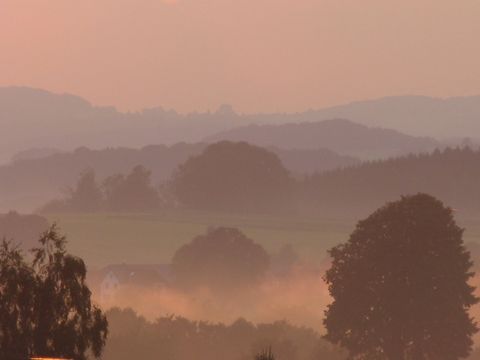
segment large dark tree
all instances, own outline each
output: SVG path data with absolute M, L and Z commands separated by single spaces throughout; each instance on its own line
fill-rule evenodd
M 236 143 L 225 141 L 208 146 L 201 155 L 192 157 L 179 167 L 173 178 L 172 185 L 173 191 L 179 202 L 188 207 L 219 211 L 257 211 L 261 212 L 281 209 L 285 207 L 290 199 L 292 188 L 292 180 L 277 155 L 265 149 L 242 142 Z
M 72 358 L 78 360 L 84 360 L 90 355 L 99 357 L 105 344 L 108 326 L 107 321 L 101 310 L 92 304 L 90 291 L 85 283 L 86 269 L 83 260 L 67 253 L 65 249 L 65 238 L 59 235 L 54 225 L 41 236 L 39 248 L 33 250 L 33 262 L 30 264 L 26 262 L 22 254 L 5 242 L 0 251 L 0 354 L 2 359 L 23 360 L 33 355 L 39 356 Z
M 215 290 L 236 289 L 255 284 L 265 273 L 269 265 L 269 257 L 263 247 L 247 237 L 241 232 L 234 228 L 217 228 L 209 230 L 205 235 L 198 236 L 189 243 L 181 247 L 175 254 L 172 262 L 172 266 L 176 282 L 181 286 L 187 288 L 193 288 L 201 286 L 205 286 Z
M 10 243 L 3 241 L 0 248 L 0 359 L 21 360 L 27 359 L 32 349 L 32 344 L 34 305 L 34 295 L 36 288 L 36 281 L 34 273 L 30 266 L 25 262 L 21 253 L 18 249 L 12 247 Z
M 325 276 L 333 301 L 326 311 L 325 323 L 328 340 L 347 349 L 351 359 L 425 360 L 423 359 L 452 360 L 467 357 L 472 348 L 472 336 L 478 329 L 467 310 L 479 300 L 474 296 L 474 289 L 470 284 L 472 262 L 462 240 L 463 231 L 455 222 L 451 209 L 446 207 L 438 200 L 425 194 L 404 197 L 381 208 L 357 225 L 348 242 L 331 249 L 332 264 Z

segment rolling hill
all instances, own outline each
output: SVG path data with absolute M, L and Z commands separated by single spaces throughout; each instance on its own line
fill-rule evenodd
M 358 123 L 369 126 L 391 128 L 408 134 L 420 136 L 430 136 L 440 139 L 471 137 L 475 139 L 480 138 L 480 96 L 441 98 L 436 98 L 424 96 L 393 96 L 383 98 L 357 102 L 318 110 L 313 112 L 318 119 L 346 118 Z
M 205 138 L 205 142 L 215 142 L 223 140 L 236 141 L 244 141 L 261 146 L 272 146 L 290 149 L 304 149 L 327 148 L 340 154 L 356 156 L 364 159 L 383 158 L 413 153 L 427 152 L 443 145 L 431 138 L 409 136 L 391 129 L 373 128 L 358 124 L 348 120 L 338 119 L 315 122 L 295 123 L 276 125 L 250 125 L 230 130 Z

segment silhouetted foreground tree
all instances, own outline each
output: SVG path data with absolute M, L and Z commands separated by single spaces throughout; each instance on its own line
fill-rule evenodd
M 251 360 L 265 348 L 271 347 L 275 354 L 275 360 L 345 360 L 345 354 L 338 348 L 325 341 L 317 332 L 308 328 L 295 326 L 284 321 L 256 324 L 240 319 L 230 324 L 214 323 L 203 321 L 194 321 L 180 317 L 169 316 L 161 317 L 152 322 L 148 321 L 137 315 L 130 309 L 111 309 L 107 314 L 110 330 L 109 339 L 102 360 L 129 360 L 133 359 L 150 360 L 166 359 L 173 360 L 210 360 L 214 359 L 231 360 Z
M 33 334 L 34 328 L 33 324 L 34 298 L 32 295 L 36 292 L 37 285 L 33 269 L 25 262 L 21 253 L 18 249 L 12 249 L 7 242 L 3 241 L 0 250 L 0 359 L 25 360 L 30 354 L 33 347 Z
M 256 211 L 260 212 L 284 209 L 291 199 L 293 182 L 278 156 L 268 150 L 242 142 L 236 143 L 224 141 L 208 146 L 201 155 L 192 157 L 179 167 L 172 180 L 172 190 L 179 202 L 187 207 L 218 211 Z
M 76 360 L 85 360 L 89 353 L 99 358 L 106 341 L 108 324 L 106 318 L 99 308 L 91 304 L 91 294 L 85 282 L 86 268 L 83 260 L 67 253 L 65 247 L 65 237 L 58 235 L 57 227 L 53 226 L 40 237 L 40 247 L 33 250 L 33 263 L 27 263 L 21 252 L 4 241 L 0 251 L 0 359 L 23 360 L 33 355 L 39 356 L 72 358 Z
M 189 243 L 181 247 L 175 254 L 172 261 L 172 268 L 176 283 L 183 287 L 189 288 L 203 286 L 216 290 L 238 289 L 256 283 L 267 271 L 269 264 L 269 256 L 263 247 L 247 237 L 238 229 L 221 227 L 211 229 L 204 235 L 197 236 Z
M 472 276 L 470 254 L 465 248 L 462 238 L 463 230 L 455 223 L 451 209 L 444 207 L 440 201 L 426 194 L 417 194 L 386 205 L 358 224 L 349 241 L 330 250 L 333 262 L 325 278 L 334 301 L 327 309 L 324 323 L 327 330 L 326 339 L 347 349 L 351 359 L 387 359 L 391 360 L 420 359 L 452 360 L 467 357 L 472 348 L 472 335 L 479 330 L 467 311 L 479 300 L 474 296 L 474 288 L 467 283 Z

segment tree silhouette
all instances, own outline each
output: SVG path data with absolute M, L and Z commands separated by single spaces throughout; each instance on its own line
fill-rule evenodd
M 172 189 L 179 202 L 187 207 L 218 211 L 227 211 L 240 212 L 251 211 L 262 212 L 277 211 L 286 207 L 291 199 L 293 182 L 277 155 L 265 149 L 242 142 L 236 143 L 224 141 L 208 146 L 201 155 L 192 157 L 179 167 L 173 177 L 172 184 Z
M 23 360 L 32 355 L 40 356 L 72 358 L 78 360 L 85 360 L 89 354 L 99 357 L 105 344 L 108 326 L 107 321 L 101 310 L 91 303 L 91 293 L 85 283 L 86 269 L 83 260 L 67 253 L 65 247 L 65 237 L 60 236 L 55 225 L 41 235 L 39 248 L 33 249 L 33 262 L 30 264 L 25 261 L 22 254 L 16 249 L 12 249 L 8 243 L 4 242 L 0 254 L 0 359 Z
M 269 256 L 261 245 L 254 242 L 237 229 L 220 227 L 211 229 L 204 235 L 197 236 L 190 243 L 183 246 L 175 253 L 172 263 L 172 267 L 176 283 L 181 286 L 187 288 L 206 286 L 214 290 L 238 289 L 256 283 L 265 273 L 269 265 Z
M 275 360 L 275 357 L 271 349 L 271 347 L 267 348 L 269 349 L 264 349 L 255 355 L 255 360 Z
M 324 322 L 327 330 L 326 339 L 347 349 L 351 359 L 387 359 L 391 360 L 418 359 L 456 359 L 467 357 L 472 348 L 472 336 L 478 330 L 467 310 L 479 300 L 474 295 L 474 288 L 467 283 L 473 275 L 471 271 L 472 262 L 462 240 L 463 231 L 455 222 L 451 209 L 444 207 L 440 201 L 427 194 L 417 194 L 388 204 L 358 223 L 348 242 L 331 249 L 332 264 L 325 277 L 334 302 L 327 308 Z
M 106 206 L 108 210 L 115 211 L 129 211 L 133 212 L 140 211 L 150 211 L 158 209 L 160 202 L 158 192 L 151 186 L 151 173 L 145 168 L 139 165 L 133 168 L 131 172 L 126 176 L 119 174 L 108 177 L 104 182 L 104 188 L 106 200 Z
M 103 200 L 103 196 L 95 178 L 95 172 L 92 170 L 86 170 L 80 175 L 75 188 L 70 190 L 70 195 L 66 201 L 68 208 L 73 211 L 86 212 L 98 211 L 100 208 Z
M 12 248 L 10 243 L 3 241 L 0 250 L 0 359 L 23 360 L 27 358 L 32 348 L 31 340 L 33 332 L 34 298 L 32 295 L 36 289 L 36 283 L 33 271 L 24 260 L 20 251 L 16 248 Z
M 137 315 L 133 310 L 113 308 L 107 312 L 111 332 L 103 360 L 132 360 L 132 357 L 143 360 L 158 359 L 187 360 L 210 360 L 214 359 L 231 360 L 253 360 L 257 354 L 262 354 L 262 350 L 267 349 L 271 346 L 275 353 L 275 359 L 282 360 L 345 360 L 344 353 L 337 348 L 327 343 L 315 330 L 300 326 L 296 326 L 284 321 L 256 324 L 249 322 L 244 319 L 239 319 L 230 324 L 204 321 L 197 321 L 175 316 L 163 316 L 153 321 L 149 321 Z
M 347 213 L 351 215 L 369 212 L 401 194 L 413 194 L 419 192 L 427 192 L 441 199 L 455 208 L 460 209 L 462 213 L 477 214 L 480 208 L 480 193 L 478 185 L 480 181 L 480 151 L 474 151 L 468 148 L 450 148 L 422 154 L 412 154 L 396 158 L 366 162 L 359 165 L 316 174 L 305 179 L 300 186 L 302 190 L 301 203 L 312 211 L 327 213 L 337 213 L 343 216 Z

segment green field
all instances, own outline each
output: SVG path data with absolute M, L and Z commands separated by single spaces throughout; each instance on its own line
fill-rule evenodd
M 281 246 L 288 243 L 292 244 L 301 255 L 313 261 L 321 261 L 325 256 L 326 249 L 346 239 L 353 226 L 353 221 L 342 221 L 331 219 L 313 220 L 297 219 L 285 217 L 255 216 L 238 216 L 197 212 L 171 212 L 158 214 L 52 214 L 47 216 L 50 222 L 57 222 L 62 232 L 67 235 L 69 243 L 69 251 L 85 259 L 90 266 L 98 267 L 114 263 L 168 263 L 177 249 L 197 235 L 204 233 L 209 226 L 222 226 L 237 227 L 254 240 L 260 243 L 269 251 L 275 251 Z
M 85 259 L 90 266 L 99 267 L 115 263 L 168 263 L 177 249 L 197 235 L 204 233 L 209 226 L 222 226 L 237 227 L 246 233 L 249 237 L 262 244 L 268 251 L 273 252 L 283 245 L 289 243 L 293 245 L 303 258 L 317 263 L 324 259 L 326 250 L 332 246 L 347 239 L 355 224 L 355 220 L 317 219 L 304 219 L 288 217 L 254 216 L 239 216 L 198 212 L 174 212 L 151 214 L 54 214 L 47 217 L 52 222 L 57 222 L 63 232 L 67 235 L 69 243 L 69 251 Z M 466 241 L 480 241 L 480 221 L 471 221 L 460 222 L 467 230 L 465 236 Z

